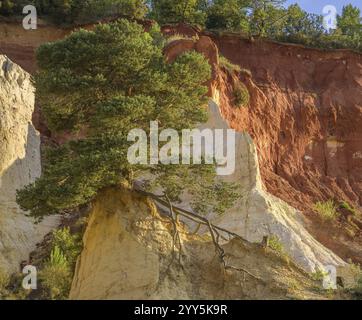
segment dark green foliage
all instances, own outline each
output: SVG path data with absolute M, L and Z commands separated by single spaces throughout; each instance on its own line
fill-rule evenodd
M 206 27 L 209 29 L 216 29 L 249 32 L 249 26 L 247 14 L 247 10 L 250 4 L 250 0 L 216 0 L 207 8 L 207 12 Z
M 52 239 L 50 255 L 44 264 L 39 274 L 39 278 L 43 289 L 44 290 L 42 298 L 48 298 L 56 300 L 64 300 L 68 299 L 77 259 L 81 252 L 82 247 L 81 236 L 77 234 L 72 235 L 69 228 L 63 228 L 53 232 L 53 239 Z
M 361 11 L 356 7 L 351 6 L 353 5 L 348 5 L 343 8 L 342 15 L 337 16 L 338 26 L 342 34 L 348 36 L 361 35 L 362 24 Z
M 234 96 L 234 105 L 237 107 L 243 106 L 247 106 L 249 103 L 250 99 L 250 95 L 248 90 L 243 83 L 238 83 L 234 85 L 236 86 L 235 87 L 233 92 Z
M 344 7 L 342 15 L 338 17 L 338 30 L 325 30 L 323 26 L 323 15 L 310 14 L 301 9 L 297 3 L 286 8 L 283 5 L 285 0 L 215 0 L 211 1 L 191 0 L 180 1 L 162 0 L 150 0 L 151 11 L 150 16 L 161 23 L 169 23 L 186 22 L 196 24 L 203 24 L 207 29 L 246 32 L 254 36 L 264 37 L 279 41 L 297 43 L 312 47 L 327 49 L 348 48 L 361 51 L 362 47 L 361 13 L 359 9 L 349 5 Z
M 343 209 L 348 211 L 350 213 L 355 216 L 356 214 L 357 216 L 357 212 L 355 208 L 351 206 L 348 202 L 344 201 L 341 201 L 339 205 L 339 209 Z
M 145 0 L 89 0 L 85 1 L 76 1 L 83 3 L 80 11 L 77 17 L 78 22 L 90 22 L 98 20 L 104 18 L 104 17 L 121 16 L 132 18 L 140 19 L 144 18 L 148 10 Z
M 84 137 L 47 150 L 44 159 L 44 168 L 42 177 L 33 184 L 18 192 L 17 200 L 23 209 L 30 210 L 31 215 L 38 218 L 86 203 L 93 199 L 99 190 L 106 187 L 126 183 L 131 186 L 135 179 L 146 172 L 152 171 L 156 179 L 155 184 L 159 183 L 170 193 L 170 197 L 175 201 L 183 190 L 190 189 L 193 194 L 210 190 L 218 191 L 219 196 L 223 195 L 222 184 L 214 183 L 215 170 L 213 166 L 204 170 L 199 166 L 186 168 L 180 165 L 162 166 L 131 165 L 127 158 L 128 148 L 133 144 L 127 141 L 128 133 L 133 129 L 142 129 L 149 133 L 150 121 L 158 121 L 160 130 L 171 128 L 179 131 L 196 127 L 198 123 L 206 121 L 207 88 L 203 85 L 211 76 L 211 69 L 204 56 L 195 52 L 190 52 L 180 56 L 171 64 L 167 63 L 162 53 L 162 42 L 156 28 L 147 34 L 139 24 L 123 20 L 114 23 L 98 25 L 94 31 L 79 30 L 64 40 L 44 45 L 38 49 L 37 55 L 40 71 L 36 78 L 37 93 L 50 129 L 54 132 L 81 132 Z M 203 199 L 208 208 L 217 202 L 217 196 Z M 232 192 L 228 192 L 231 197 L 235 196 Z
M 24 0 L 0 0 L 0 16 L 4 16 L 21 15 L 24 7 L 25 6 L 29 4 L 34 4 L 34 0 L 28 0 L 30 1 Z
M 248 106 L 250 99 L 250 94 L 248 90 L 244 84 L 239 80 L 234 80 L 233 87 L 233 99 L 232 104 L 233 102 L 234 107 L 239 108 L 242 106 Z M 226 70 L 230 75 L 234 74 L 243 75 L 247 77 L 252 77 L 250 70 L 243 69 L 238 65 L 231 63 L 225 56 L 219 56 L 220 66 Z
M 122 15 L 123 16 L 133 18 L 143 18 L 148 10 L 144 0 L 84 0 L 82 1 L 76 0 L 5 0 L 0 2 L 0 15 L 21 15 L 23 7 L 30 4 L 35 6 L 39 15 L 58 24 L 69 23 L 67 24 L 91 22 L 105 17 Z
M 318 15 L 308 14 L 297 5 L 293 5 L 288 8 L 286 17 L 279 31 L 269 36 L 276 40 L 303 44 L 310 47 L 315 47 L 323 49 L 329 49 L 348 48 L 360 51 L 362 50 L 362 32 L 361 25 L 356 18 L 356 13 L 360 15 L 359 9 L 354 8 L 353 20 L 348 17 L 351 11 L 344 8 L 342 16 L 338 16 L 338 29 L 328 31 L 323 28 L 323 17 Z
M 226 57 L 222 56 L 220 56 L 219 60 L 220 66 L 224 68 L 230 72 L 230 73 L 239 72 L 241 71 L 241 69 L 239 65 L 234 64 L 227 59 Z
M 23 289 L 22 284 L 25 275 L 19 272 L 8 276 L 0 267 L 0 300 L 23 300 L 27 299 L 31 300 L 36 299 L 47 300 L 49 299 L 64 300 L 68 299 L 77 259 L 81 252 L 82 248 L 82 241 L 81 234 L 72 234 L 69 228 L 63 228 L 53 232 L 52 238 L 44 251 L 40 256 L 40 260 L 35 263 L 38 269 L 38 289 L 33 291 Z
M 6 272 L 0 268 L 0 300 L 12 300 L 10 301 L 19 300 L 24 300 L 28 298 L 29 291 L 25 290 L 22 285 L 23 280 L 25 275 L 21 273 L 15 273 L 10 275 Z
M 329 49 L 348 48 L 360 51 L 362 50 L 362 36 L 361 17 L 360 10 L 350 5 L 344 7 L 342 15 L 338 17 L 338 26 L 336 30 L 325 30 L 323 26 L 323 16 L 314 14 L 309 14 L 304 11 L 296 4 L 290 6 L 286 9 L 276 8 L 271 9 L 270 17 L 265 25 L 266 27 L 261 34 L 275 40 L 302 44 L 311 47 L 315 47 L 323 49 Z
M 170 23 L 177 23 L 181 22 L 202 25 L 204 24 L 206 17 L 206 13 L 203 9 L 205 8 L 205 0 L 180 0 L 176 1 L 172 0 L 150 0 L 150 5 L 152 9 L 151 12 L 150 17 L 156 20 L 161 24 Z
M 281 6 L 286 0 L 256 0 L 251 3 L 252 10 L 250 16 L 250 29 L 252 34 L 260 36 L 267 36 L 270 34 L 275 32 L 274 28 L 275 29 L 282 19 L 284 14 Z
M 82 1 L 74 0 L 0 0 L 0 15 L 21 15 L 23 6 L 27 4 L 35 4 L 41 16 L 58 24 L 76 24 L 96 21 L 105 17 L 120 16 L 142 19 L 146 16 L 156 20 L 162 24 L 183 22 L 201 26 L 215 30 L 223 30 L 249 33 L 254 36 L 260 36 L 279 41 L 297 43 L 312 47 L 327 49 L 347 48 L 362 51 L 362 38 L 361 13 L 359 9 L 350 5 L 345 6 L 342 13 L 338 18 L 338 30 L 325 30 L 323 26 L 323 15 L 309 14 L 300 8 L 297 3 L 286 8 L 283 5 L 285 0 L 182 0 L 178 1 L 168 0 L 86 0 Z

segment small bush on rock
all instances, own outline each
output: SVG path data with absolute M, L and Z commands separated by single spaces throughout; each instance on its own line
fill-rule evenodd
M 333 200 L 329 200 L 326 202 L 317 202 L 314 206 L 314 210 L 319 214 L 320 218 L 324 221 L 335 221 L 339 216 L 339 214 L 337 210 L 337 206 L 335 204 Z
M 269 242 L 268 244 L 269 248 L 270 248 L 276 252 L 281 255 L 285 255 L 285 252 L 284 247 L 280 240 L 278 236 L 274 235 L 269 238 Z
M 52 248 L 49 259 L 45 264 L 44 268 L 40 272 L 39 276 L 42 286 L 45 288 L 49 295 L 50 299 L 63 300 L 68 298 L 74 271 L 77 259 L 81 251 L 81 240 L 79 235 L 72 235 L 69 228 L 63 228 L 53 232 Z
M 72 235 L 69 228 L 64 228 L 58 230 L 54 232 L 53 237 L 53 250 L 58 247 L 63 254 L 64 254 L 65 258 L 71 267 L 75 266 L 78 255 L 79 256 L 82 247 L 81 242 L 80 235 L 76 234 Z
M 352 215 L 356 215 L 357 213 L 355 208 L 354 208 L 348 203 L 346 201 L 342 201 L 339 206 L 339 209 L 344 209 L 351 213 Z
M 250 95 L 248 90 L 244 84 L 240 83 L 238 83 L 235 87 L 233 92 L 234 98 L 234 102 L 235 106 L 239 107 L 242 106 L 246 106 L 249 104 L 250 100 Z
M 231 73 L 238 72 L 242 71 L 241 70 L 240 66 L 236 65 L 229 61 L 226 57 L 222 56 L 220 56 L 219 60 L 220 66 L 224 68 L 230 72 Z
M 42 285 L 49 290 L 50 298 L 54 300 L 63 300 L 67 299 L 70 289 L 72 279 L 72 275 L 69 263 L 60 248 L 56 246 L 52 251 L 50 259 L 46 264 L 44 268 L 40 273 L 40 280 L 42 281 Z

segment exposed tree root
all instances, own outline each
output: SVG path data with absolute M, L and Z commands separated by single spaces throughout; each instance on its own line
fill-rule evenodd
M 178 244 L 178 261 L 181 266 L 182 264 L 182 243 L 180 235 L 178 229 L 178 225 L 179 221 L 178 220 L 178 216 L 175 212 L 173 208 L 173 204 L 172 203 L 167 195 L 163 196 L 166 198 L 170 212 L 170 218 L 172 222 L 174 230 L 173 239 L 173 254 L 172 263 L 174 259 L 176 254 L 176 250 L 175 249 Z
M 174 253 L 171 265 L 174 260 L 176 252 L 175 248 L 178 246 L 179 256 L 178 258 L 181 265 L 182 249 L 182 244 L 180 235 L 178 230 L 179 216 L 181 216 L 194 222 L 198 225 L 193 234 L 197 234 L 202 225 L 206 226 L 210 234 L 221 264 L 223 267 L 224 271 L 231 270 L 241 272 L 259 281 L 263 282 L 265 281 L 244 268 L 231 266 L 227 264 L 225 251 L 220 244 L 220 238 L 226 241 L 229 241 L 234 238 L 238 239 L 245 244 L 249 243 L 247 240 L 236 234 L 225 229 L 212 224 L 207 218 L 181 208 L 174 206 L 167 195 L 157 195 L 137 188 L 135 191 L 154 200 L 154 201 L 163 206 L 168 208 L 170 212 L 170 218 L 172 222 L 174 230 L 173 239 Z

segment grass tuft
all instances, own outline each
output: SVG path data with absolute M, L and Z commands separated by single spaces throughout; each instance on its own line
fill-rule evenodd
M 322 220 L 326 222 L 336 221 L 340 215 L 340 213 L 336 210 L 338 209 L 333 200 L 329 200 L 325 202 L 318 202 L 314 205 L 314 209 L 319 215 Z
M 220 66 L 224 68 L 230 72 L 230 73 L 234 73 L 235 72 L 239 73 L 241 70 L 240 66 L 236 65 L 229 61 L 226 57 L 222 56 L 220 56 L 219 60 Z

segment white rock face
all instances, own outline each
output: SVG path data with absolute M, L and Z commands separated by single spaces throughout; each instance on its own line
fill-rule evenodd
M 234 175 L 222 177 L 225 181 L 236 182 L 240 184 L 241 199 L 237 201 L 234 207 L 222 216 L 210 215 L 214 223 L 238 234 L 247 240 L 254 243 L 261 243 L 264 236 L 269 236 L 274 235 L 279 237 L 285 249 L 295 262 L 308 272 L 314 272 L 317 268 L 323 270 L 327 266 L 332 265 L 337 267 L 346 265 L 346 263 L 332 252 L 313 238 L 304 227 L 300 220 L 301 214 L 293 208 L 283 201 L 269 194 L 264 190 L 259 169 L 258 159 L 255 147 L 251 138 L 247 133 L 236 133 L 236 169 Z M 229 127 L 221 115 L 217 104 L 211 101 L 209 122 L 205 126 L 206 128 L 217 129 L 228 129 Z
M 32 115 L 34 108 L 34 89 L 31 83 L 30 75 L 4 56 L 0 55 L 0 269 L 10 272 L 18 271 L 21 260 L 27 260 L 30 252 L 35 249 L 35 245 L 52 229 L 57 222 L 57 218 L 48 219 L 38 226 L 34 225 L 33 221 L 25 216 L 16 203 L 16 190 L 34 181 L 41 173 L 40 142 L 40 136 L 31 123 Z

